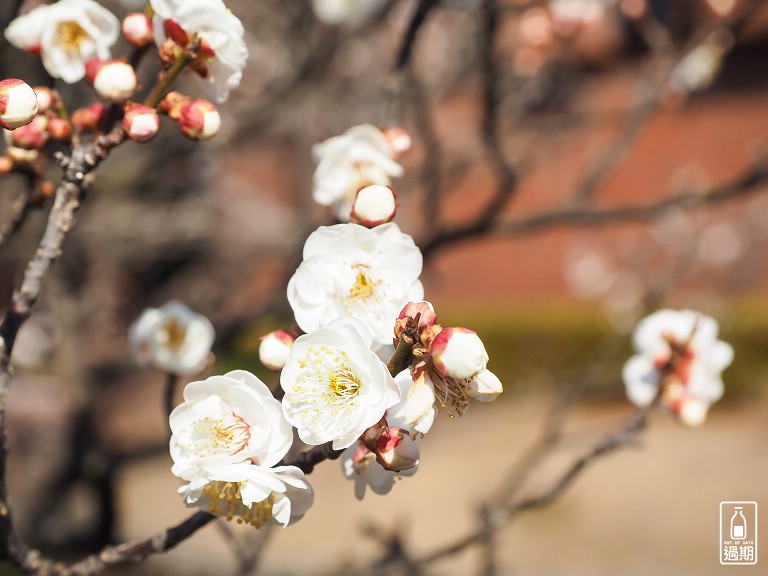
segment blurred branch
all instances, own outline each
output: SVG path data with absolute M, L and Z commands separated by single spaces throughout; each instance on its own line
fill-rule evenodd
M 421 568 L 436 561 L 459 553 L 471 546 L 485 542 L 499 529 L 521 512 L 546 506 L 561 496 L 586 469 L 601 458 L 631 444 L 646 427 L 650 410 L 655 406 L 655 402 L 648 407 L 634 411 L 624 425 L 605 437 L 572 463 L 560 477 L 536 495 L 519 500 L 508 505 L 496 508 L 489 514 L 487 522 L 482 522 L 478 529 L 448 545 L 416 559 L 409 558 L 407 562 Z M 364 573 L 375 575 L 384 573 L 396 566 L 405 566 L 406 560 L 392 559 L 383 569 L 375 564 L 366 569 Z
M 501 98 L 499 72 L 494 55 L 495 41 L 499 23 L 496 0 L 483 0 L 482 7 L 483 26 L 480 59 L 480 66 L 482 78 L 482 90 L 483 116 L 481 130 L 484 144 L 494 170 L 498 179 L 498 183 L 494 195 L 478 216 L 471 221 L 454 228 L 438 230 L 431 238 L 421 245 L 422 253 L 426 259 L 435 250 L 448 244 L 484 233 L 492 229 L 507 202 L 513 195 L 516 190 L 518 181 L 515 170 L 507 161 L 502 150 L 501 129 L 499 110 Z
M 745 172 L 732 180 L 713 187 L 703 192 L 688 192 L 652 203 L 637 205 L 631 205 L 600 209 L 580 207 L 557 209 L 515 219 L 510 219 L 498 226 L 495 232 L 510 235 L 521 235 L 534 233 L 556 226 L 571 226 L 578 227 L 607 225 L 637 221 L 650 221 L 663 216 L 672 209 L 694 209 L 712 206 L 728 201 L 747 196 L 756 192 L 768 182 L 768 164 L 761 158 L 747 168 Z
M 412 55 L 414 46 L 419 30 L 426 20 L 431 10 L 439 5 L 441 0 L 418 0 L 418 3 L 404 33 L 400 47 L 398 51 L 395 66 L 395 71 L 403 71 L 408 65 Z

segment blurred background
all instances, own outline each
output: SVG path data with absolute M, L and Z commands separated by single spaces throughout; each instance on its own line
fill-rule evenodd
M 144 308 L 178 298 L 209 317 L 217 328 L 215 373 L 238 367 L 256 372 L 270 385 L 278 378 L 258 365 L 258 336 L 292 322 L 284 291 L 308 234 L 334 217 L 311 199 L 312 145 L 360 123 L 404 127 L 414 146 L 401 160 L 406 176 L 393 182 L 400 201 L 396 222 L 424 249 L 424 290 L 444 324 L 476 328 L 506 389 L 492 406 L 473 405 L 462 419 L 440 418 L 423 445 L 419 474 L 398 482 L 390 495 L 357 501 L 337 462 L 324 463 L 311 476 L 317 503 L 304 520 L 285 530 L 237 530 L 232 526 L 209 526 L 171 553 L 114 574 L 363 574 L 398 546 L 417 557 L 445 548 L 480 525 L 484 503 L 505 490 L 524 497 L 552 484 L 574 458 L 624 421 L 630 411 L 620 378 L 635 322 L 657 307 L 696 308 L 720 321 L 722 338 L 735 346 L 735 364 L 725 372 L 726 394 L 700 429 L 685 428 L 664 412 L 655 413 L 641 443 L 593 464 L 567 493 L 544 510 L 526 512 L 485 543 L 423 567 L 404 567 L 393 573 L 460 574 L 723 574 L 719 561 L 719 501 L 758 501 L 760 533 L 768 534 L 768 397 L 766 391 L 768 320 L 766 248 L 768 244 L 768 4 L 752 0 L 397 0 L 378 2 L 355 22 L 320 22 L 309 1 L 229 0 L 227 4 L 245 25 L 250 54 L 242 85 L 220 109 L 224 121 L 220 137 L 201 145 L 182 140 L 170 121 L 152 144 L 121 146 L 100 169 L 79 220 L 14 351 L 17 369 L 8 410 L 11 437 L 10 492 L 22 530 L 46 552 L 72 558 L 113 541 L 145 537 L 185 518 L 167 453 L 167 423 L 162 404 L 164 375 L 133 367 L 127 345 L 127 328 Z M 40 208 L 0 253 L 0 299 L 7 301 L 39 239 L 48 210 Z M 2 77 L 19 77 L 34 85 L 48 83 L 38 60 L 1 43 Z M 94 100 L 87 86 L 57 86 L 72 109 Z M 25 181 L 5 178 L 0 195 L 0 216 L 6 213 Z M 21 9 L 40 3 L 13 1 L 0 6 L 3 27 Z M 157 66 L 149 53 L 139 69 L 143 85 L 150 87 Z M 120 16 L 131 3 L 102 1 Z M 200 94 L 194 79 L 185 78 L 182 91 Z M 555 430 L 559 443 L 539 443 Z M 760 574 L 760 563 L 739 573 Z

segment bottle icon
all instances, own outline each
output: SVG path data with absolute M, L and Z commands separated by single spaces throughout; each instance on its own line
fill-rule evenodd
M 746 519 L 741 511 L 743 507 L 734 507 L 734 513 L 730 521 L 730 534 L 732 539 L 737 540 L 745 539 L 747 536 L 747 524 Z

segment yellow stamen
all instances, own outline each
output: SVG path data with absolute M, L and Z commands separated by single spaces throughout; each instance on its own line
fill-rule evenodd
M 57 27 L 56 32 L 57 43 L 61 44 L 68 50 L 77 50 L 82 42 L 88 38 L 88 34 L 78 22 L 74 21 L 64 21 Z

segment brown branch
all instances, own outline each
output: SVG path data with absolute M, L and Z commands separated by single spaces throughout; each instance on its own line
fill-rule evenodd
M 280 462 L 278 465 L 291 466 L 295 466 L 302 470 L 305 474 L 311 473 L 316 465 L 326 460 L 334 460 L 339 458 L 343 450 L 334 450 L 332 447 L 332 441 L 324 444 L 316 446 L 310 449 L 300 453 L 290 460 Z
M 132 562 L 141 562 L 149 556 L 170 550 L 216 518 L 212 515 L 205 512 L 196 512 L 181 523 L 149 538 L 108 547 L 77 562 L 69 564 L 45 558 L 39 552 L 29 549 L 18 539 L 12 550 L 11 560 L 26 574 L 41 576 L 86 576 L 100 573 L 110 566 Z
M 33 197 L 32 187 L 25 187 L 24 189 L 14 201 L 11 207 L 11 215 L 9 219 L 0 226 L 0 247 L 4 246 L 19 229 L 26 219 L 32 204 L 32 195 Z
M 417 5 L 404 33 L 402 41 L 396 58 L 395 71 L 403 71 L 408 65 L 412 55 L 415 42 L 419 31 L 426 20 L 431 10 L 440 4 L 440 0 L 419 0 Z
M 761 159 L 748 168 L 743 174 L 728 182 L 721 184 L 701 193 L 691 192 L 681 194 L 652 203 L 637 205 L 625 205 L 611 208 L 597 209 L 586 207 L 578 207 L 553 210 L 509 220 L 496 228 L 494 232 L 516 236 L 534 233 L 557 226 L 589 227 L 641 221 L 650 221 L 662 217 L 672 209 L 694 209 L 713 206 L 732 200 L 748 196 L 756 192 L 768 182 L 768 166 Z
M 548 487 L 536 495 L 518 501 L 492 511 L 487 521 L 474 531 L 450 544 L 419 558 L 409 560 L 416 566 L 423 567 L 436 561 L 459 553 L 473 545 L 485 542 L 494 532 L 514 518 L 520 512 L 543 507 L 551 503 L 565 492 L 581 474 L 585 470 L 599 459 L 632 443 L 647 425 L 648 416 L 651 410 L 655 406 L 655 402 L 648 407 L 634 411 L 623 426 L 604 438 L 571 464 L 565 472 Z M 384 571 L 374 564 L 365 570 L 365 574 L 382 574 L 394 567 L 395 562 L 388 562 Z
M 501 97 L 499 72 L 494 57 L 495 41 L 499 25 L 498 19 L 497 0 L 483 0 L 482 6 L 483 24 L 482 43 L 480 57 L 480 65 L 483 82 L 483 116 L 481 130 L 484 144 L 489 158 L 498 180 L 496 191 L 491 199 L 477 217 L 454 228 L 438 230 L 431 238 L 422 244 L 421 249 L 425 258 L 429 257 L 433 251 L 460 240 L 486 233 L 493 228 L 504 207 L 516 191 L 518 182 L 517 174 L 505 157 L 502 148 L 500 116 L 499 112 Z

